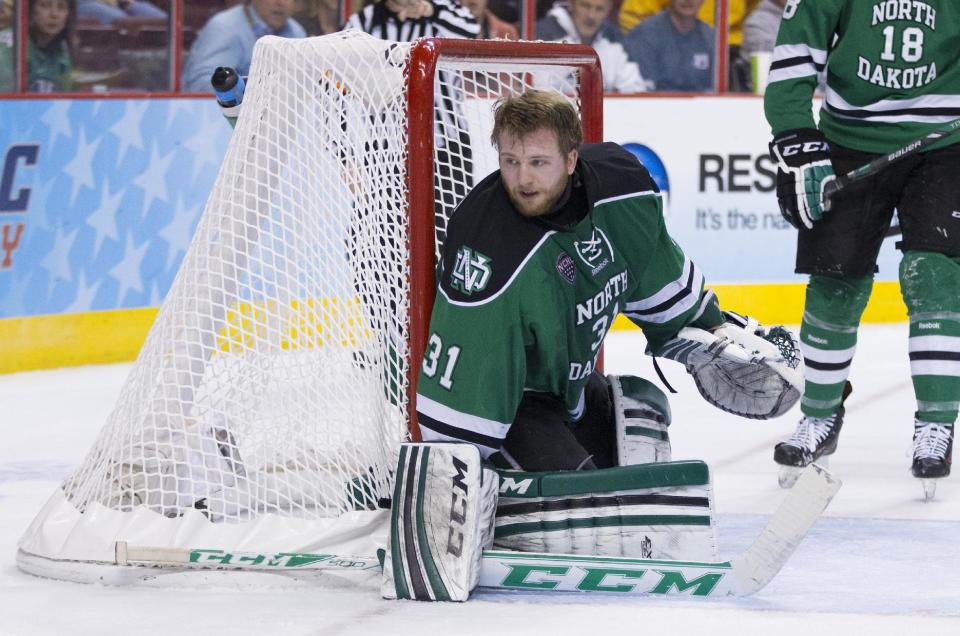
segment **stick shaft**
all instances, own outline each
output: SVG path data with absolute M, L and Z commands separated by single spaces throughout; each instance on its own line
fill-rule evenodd
M 696 596 L 721 596 L 738 594 L 739 589 L 730 562 L 691 562 L 647 559 L 489 550 L 483 552 L 479 585 L 485 589 L 567 591 L 642 594 L 669 594 L 684 593 Z M 381 568 L 377 557 L 298 553 L 292 552 L 272 553 L 231 552 L 222 550 L 161 548 L 133 546 L 120 542 L 117 546 L 117 564 L 152 567 L 171 572 L 190 570 L 228 570 L 263 571 L 285 574 L 322 571 L 363 572 Z
M 833 197 L 844 188 L 855 182 L 874 175 L 906 157 L 910 156 L 935 143 L 960 131 L 960 119 L 956 119 L 913 141 L 901 148 L 874 160 L 837 178 L 824 187 L 824 199 L 828 200 Z

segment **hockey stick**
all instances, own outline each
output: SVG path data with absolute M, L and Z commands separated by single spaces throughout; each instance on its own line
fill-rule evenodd
M 956 119 L 911 142 L 905 146 L 891 153 L 876 159 L 862 166 L 834 179 L 826 184 L 823 191 L 824 211 L 830 211 L 832 204 L 832 200 L 838 192 L 847 187 L 852 183 L 875 174 L 896 162 L 919 151 L 944 138 L 952 135 L 960 131 L 960 119 Z
M 692 562 L 491 550 L 483 552 L 479 586 L 488 589 L 592 592 L 642 594 L 688 594 L 694 596 L 743 596 L 755 593 L 769 583 L 780 570 L 839 489 L 842 483 L 818 466 L 812 465 L 805 470 L 755 541 L 746 551 L 725 562 Z M 343 572 L 379 570 L 381 562 L 375 557 L 295 553 L 291 552 L 264 554 L 205 549 L 179 549 L 134 547 L 118 541 L 116 548 L 116 564 L 148 567 L 153 576 L 164 571 L 207 570 L 255 570 L 286 574 L 332 570 Z
M 816 464 L 806 469 L 750 547 L 727 562 L 694 562 L 662 561 L 627 558 L 484 551 L 479 585 L 486 588 L 556 590 L 588 592 L 612 592 L 638 594 L 665 594 L 688 593 L 694 596 L 744 596 L 755 593 L 767 585 L 780 570 L 839 489 L 842 483 Z

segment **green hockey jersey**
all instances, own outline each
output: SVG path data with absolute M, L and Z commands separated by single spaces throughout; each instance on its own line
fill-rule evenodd
M 765 95 L 765 112 L 774 134 L 796 128 L 815 127 L 811 99 L 818 82 L 818 73 L 826 70 L 826 86 L 819 127 L 830 141 L 865 152 L 888 153 L 960 116 L 960 1 L 951 0 L 787 0 L 779 31 Z M 954 137 L 930 148 L 956 143 L 960 138 Z
M 615 317 L 622 312 L 642 328 L 654 350 L 689 323 L 710 328 L 723 322 L 714 294 L 704 290 L 704 277 L 666 232 L 660 194 L 648 173 L 634 156 L 615 143 L 583 146 L 574 177 L 582 219 L 568 226 L 552 225 L 541 218 L 525 218 L 514 210 L 497 171 L 485 179 L 464 199 L 451 219 L 439 269 L 438 289 L 417 387 L 417 410 L 423 440 L 458 440 L 476 444 L 485 457 L 500 449 L 525 391 L 547 392 L 562 397 L 573 420 L 583 412 L 584 387 L 595 365 L 601 344 Z

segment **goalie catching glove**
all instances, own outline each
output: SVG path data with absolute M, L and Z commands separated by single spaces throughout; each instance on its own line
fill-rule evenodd
M 663 345 L 654 355 L 677 361 L 685 365 L 703 398 L 722 410 L 752 419 L 769 419 L 783 414 L 799 400 L 804 386 L 801 354 L 795 337 L 783 327 L 776 326 L 766 330 L 755 321 L 731 312 L 724 312 L 725 321 L 723 325 L 711 332 L 692 327 L 683 328 L 675 338 Z
M 829 154 L 829 145 L 820 131 L 811 127 L 786 131 L 776 136 L 770 145 L 770 151 L 778 163 L 777 185 L 776 190 L 781 213 L 786 220 L 797 229 L 811 229 L 829 207 L 824 198 L 824 189 L 835 177 Z

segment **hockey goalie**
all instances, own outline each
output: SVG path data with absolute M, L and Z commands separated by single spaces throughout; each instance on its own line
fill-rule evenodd
M 783 328 L 766 329 L 736 314 L 722 312 L 703 275 L 666 232 L 659 190 L 638 160 L 615 143 L 582 145 L 580 124 L 574 109 L 558 94 L 532 90 L 497 102 L 491 141 L 498 151 L 499 169 L 481 181 L 461 203 L 450 222 L 439 268 L 438 292 L 419 376 L 416 407 L 423 444 L 403 445 L 396 477 L 382 591 L 387 598 L 464 601 L 478 581 L 482 550 L 492 545 L 519 551 L 684 560 L 716 560 L 710 475 L 704 462 L 671 462 L 670 408 L 665 394 L 643 377 L 601 375 L 595 368 L 601 344 L 616 315 L 623 313 L 644 330 L 650 354 L 683 363 L 705 400 L 726 411 L 757 420 L 780 416 L 795 404 L 803 388 L 796 340 Z

